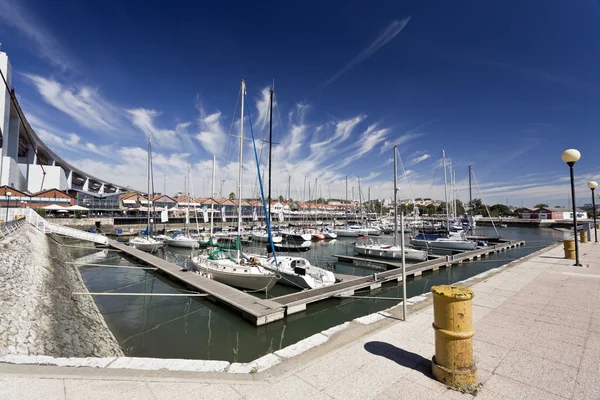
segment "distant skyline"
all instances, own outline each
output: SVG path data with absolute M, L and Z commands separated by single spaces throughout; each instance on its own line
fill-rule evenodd
M 363 2 L 282 4 L 278 2 L 173 4 L 170 8 L 153 1 L 88 1 L 66 0 L 61 2 L 0 0 L 0 41 L 13 67 L 13 83 L 27 118 L 40 137 L 65 160 L 102 179 L 145 191 L 146 183 L 146 135 L 152 135 L 154 146 L 155 188 L 163 192 L 163 176 L 167 175 L 167 194 L 183 190 L 188 161 L 192 164 L 193 192 L 198 196 L 209 196 L 212 154 L 218 157 L 216 193 L 237 191 L 239 103 L 235 112 L 241 77 L 246 79 L 252 121 L 260 152 L 268 133 L 268 88 L 275 83 L 273 198 L 286 193 L 290 175 L 293 198 L 308 197 L 308 183 L 317 196 L 345 198 L 345 176 L 358 199 L 358 175 L 364 198 L 371 187 L 371 198 L 392 198 L 392 147 L 397 143 L 403 163 L 399 168 L 400 198 L 425 197 L 443 200 L 443 172 L 439 167 L 443 148 L 455 168 L 459 199 L 468 201 L 467 165 L 474 165 L 473 196 L 492 203 L 532 206 L 538 203 L 567 206 L 570 193 L 568 167 L 559 159 L 563 150 L 576 147 L 583 154 L 576 167 L 578 206 L 591 202 L 587 181 L 600 180 L 599 133 L 600 50 L 596 43 L 600 33 L 600 2 L 585 0 L 569 3 L 559 1 L 497 2 L 462 1 L 457 3 L 383 2 L 375 5 Z M 250 140 L 244 145 L 244 197 L 256 196 L 256 169 Z M 266 167 L 266 148 L 262 149 L 261 168 Z M 250 136 L 249 119 L 244 119 L 245 135 Z

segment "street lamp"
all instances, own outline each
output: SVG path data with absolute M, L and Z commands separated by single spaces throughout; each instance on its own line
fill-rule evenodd
M 8 222 L 8 211 L 10 203 L 10 197 L 12 196 L 12 192 L 8 191 L 10 192 L 6 192 L 7 200 L 7 205 L 6 218 L 5 222 Z
M 579 254 L 577 234 L 577 225 L 576 204 L 575 195 L 574 176 L 574 172 L 573 168 L 576 162 L 580 159 L 581 155 L 579 151 L 575 149 L 568 149 L 563 152 L 561 156 L 562 161 L 566 163 L 570 169 L 571 192 L 572 202 L 573 218 L 574 236 L 576 256 L 576 261 L 575 266 L 582 266 L 579 262 Z
M 596 244 L 598 241 L 597 232 L 596 211 L 595 201 L 594 190 L 598 187 L 598 183 L 594 181 L 590 181 L 587 185 L 591 190 L 592 194 L 593 217 L 594 223 L 595 240 Z

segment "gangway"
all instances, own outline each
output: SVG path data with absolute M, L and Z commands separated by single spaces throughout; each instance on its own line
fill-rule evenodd
M 52 233 L 73 238 L 76 239 L 88 241 L 106 245 L 108 244 L 108 238 L 105 236 L 68 227 L 63 226 L 49 222 L 38 214 L 36 211 L 30 208 L 14 208 L 8 210 L 8 221 L 24 217 L 28 223 L 32 225 L 40 231 L 44 233 Z

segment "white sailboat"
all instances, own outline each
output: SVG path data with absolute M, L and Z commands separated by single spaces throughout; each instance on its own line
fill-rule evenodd
M 287 256 L 278 256 L 276 265 L 274 257 L 266 258 L 260 258 L 258 259 L 262 266 L 270 270 L 275 271 L 281 275 L 282 279 L 278 281 L 281 284 L 298 288 L 309 289 L 313 289 L 331 285 L 336 282 L 335 275 L 330 271 L 311 265 L 309 261 L 303 258 Z
M 366 238 L 355 243 L 353 249 L 356 254 L 392 259 L 402 259 L 403 255 L 405 260 L 421 262 L 427 260 L 428 255 L 426 251 L 419 250 L 407 247 L 397 246 L 398 241 L 397 237 L 398 233 L 396 227 L 394 230 L 394 245 L 376 243 L 370 238 Z M 397 206 L 395 203 L 394 208 L 394 225 L 397 226 Z M 396 162 L 397 154 L 396 147 L 394 147 L 394 168 L 396 168 Z M 396 176 L 394 173 L 394 194 L 396 194 L 397 188 Z
M 185 227 L 184 232 L 175 232 L 172 236 L 165 239 L 166 244 L 173 247 L 189 248 L 194 249 L 199 248 L 200 246 L 198 239 L 194 238 L 189 235 L 189 231 L 188 227 L 189 221 L 189 188 L 190 166 L 188 162 L 187 184 L 186 191 L 186 195 L 188 206 L 186 207 L 185 220 Z
M 201 272 L 209 278 L 225 284 L 243 289 L 255 291 L 268 291 L 279 279 L 278 275 L 262 267 L 256 258 L 250 258 L 243 255 L 240 248 L 235 252 L 218 249 L 213 251 L 208 255 L 200 255 L 192 257 L 191 261 L 196 267 Z M 242 183 L 243 139 L 245 92 L 245 80 L 241 81 L 241 101 L 239 167 L 238 192 L 238 197 L 240 200 L 238 204 L 238 235 L 241 235 Z
M 163 243 L 151 237 L 150 205 L 151 193 L 151 186 L 150 182 L 151 178 L 151 136 L 148 134 L 148 151 L 147 149 L 148 178 L 147 197 L 148 195 L 147 227 L 145 236 L 139 236 L 129 240 L 129 246 L 133 247 L 139 250 L 150 253 L 154 253 L 163 246 Z

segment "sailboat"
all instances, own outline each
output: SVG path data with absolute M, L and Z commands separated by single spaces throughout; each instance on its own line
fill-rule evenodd
M 264 268 L 258 261 L 256 257 L 248 257 L 241 252 L 241 241 L 240 237 L 242 232 L 241 222 L 242 192 L 242 180 L 243 140 L 245 92 L 246 92 L 244 79 L 241 83 L 241 103 L 239 164 L 238 197 L 240 200 L 238 204 L 238 234 L 235 251 L 228 251 L 220 249 L 215 249 L 208 255 L 198 255 L 191 258 L 192 264 L 207 277 L 226 284 L 243 289 L 255 291 L 268 291 L 279 279 L 278 275 Z
M 447 168 L 445 152 L 446 151 L 442 150 L 443 154 L 444 183 L 446 214 L 446 226 L 449 230 L 448 233 L 435 233 L 431 234 L 421 233 L 411 239 L 410 244 L 419 248 L 453 250 L 458 250 L 462 251 L 475 250 L 477 247 L 477 243 L 473 241 L 468 240 L 464 232 L 465 231 L 454 232 L 450 231 L 451 226 L 450 221 L 450 217 L 448 207 L 447 184 Z
M 354 244 L 354 252 L 357 254 L 392 259 L 402 259 L 402 247 L 397 244 L 398 240 L 397 236 L 398 234 L 397 229 L 394 229 L 394 245 L 376 243 L 370 238 L 365 238 Z M 426 261 L 428 256 L 426 251 L 405 247 L 404 250 L 404 254 L 405 260 L 414 261 Z M 396 198 L 397 186 L 396 172 L 397 158 L 397 146 L 394 146 L 394 198 Z M 397 205 L 395 200 L 394 203 L 394 225 L 397 226 Z
M 153 197 L 151 194 L 151 136 L 148 134 L 148 148 L 147 152 L 148 176 L 148 183 L 147 198 L 148 196 L 147 226 L 145 236 L 139 236 L 129 240 L 129 246 L 133 247 L 139 250 L 150 253 L 154 253 L 163 246 L 163 243 L 151 237 L 150 205 L 150 202 Z
M 189 235 L 189 230 L 188 226 L 189 222 L 189 193 L 190 171 L 190 166 L 188 162 L 187 182 L 186 191 L 187 204 L 185 211 L 185 227 L 184 232 L 176 232 L 171 236 L 164 240 L 168 245 L 173 247 L 190 248 L 194 249 L 200 247 L 199 241 Z
M 252 258 L 260 263 L 265 268 L 281 276 L 279 283 L 297 288 L 306 289 L 312 289 L 330 285 L 335 283 L 336 279 L 332 272 L 316 266 L 311 265 L 309 261 L 303 258 L 287 256 L 278 258 L 275 249 L 277 248 L 270 227 L 270 215 L 264 204 L 264 194 L 262 195 L 267 225 L 267 229 L 266 233 L 269 241 L 268 257 L 256 256 Z M 271 88 L 270 95 L 270 147 L 272 144 L 272 132 L 273 100 L 274 92 Z M 258 157 L 256 157 L 257 161 L 257 166 L 262 194 L 262 182 L 260 179 L 260 167 L 258 163 Z M 269 179 L 271 179 L 271 160 L 269 160 Z M 253 136 L 253 140 L 256 156 L 256 148 Z M 271 194 L 269 191 L 269 199 Z

